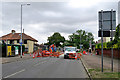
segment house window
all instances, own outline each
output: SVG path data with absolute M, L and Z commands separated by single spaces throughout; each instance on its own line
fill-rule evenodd
M 28 52 L 28 48 L 25 48 L 25 52 Z
M 17 43 L 19 43 L 19 40 L 17 40 Z
M 24 44 L 27 44 L 27 40 L 24 40 Z
M 14 40 L 10 40 L 10 44 L 14 44 Z

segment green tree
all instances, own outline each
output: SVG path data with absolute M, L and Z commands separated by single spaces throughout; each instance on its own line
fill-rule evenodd
M 115 39 L 116 40 L 120 40 L 120 23 L 116 28 Z
M 94 43 L 93 39 L 94 41 L 94 37 L 92 33 L 91 32 L 87 32 L 84 30 L 77 30 L 76 32 L 71 35 L 69 35 L 69 43 L 70 41 L 69 46 L 71 43 L 71 46 L 77 46 L 75 47 L 80 48 L 80 44 L 82 44 L 84 49 L 88 49 L 89 47 L 89 43 L 91 40 L 92 44 Z
M 62 35 L 61 37 L 61 34 L 59 32 L 55 32 L 52 36 L 48 37 L 48 39 L 47 39 L 49 42 L 48 41 L 49 45 L 54 44 L 58 47 L 59 46 L 61 46 L 60 42 L 64 43 L 65 39 Z

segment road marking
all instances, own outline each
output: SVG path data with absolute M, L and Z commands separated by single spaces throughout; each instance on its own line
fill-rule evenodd
M 39 65 L 39 64 L 47 62 L 48 61 L 44 61 L 40 63 L 33 65 L 35 66 Z
M 15 75 L 24 71 L 26 70 L 24 69 L 21 70 L 12 74 L 5 77 L 3 78 L 7 78 Z

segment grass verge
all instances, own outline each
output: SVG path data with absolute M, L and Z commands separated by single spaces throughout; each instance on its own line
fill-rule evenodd
M 90 73 L 92 78 L 94 79 L 92 80 L 99 80 L 97 79 L 102 78 L 102 80 L 104 79 L 113 80 L 120 80 L 120 72 L 111 72 L 110 69 L 104 69 L 104 72 L 101 72 L 101 69 L 88 69 L 89 73 Z

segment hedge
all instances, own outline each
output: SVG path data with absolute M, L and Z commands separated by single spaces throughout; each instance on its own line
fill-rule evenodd
M 115 44 L 112 42 L 104 42 L 103 45 L 103 49 L 111 49 L 113 44 L 113 48 L 116 49 L 120 48 L 120 40 Z M 97 49 L 101 49 L 101 43 L 99 43 L 95 45 L 96 50 Z

